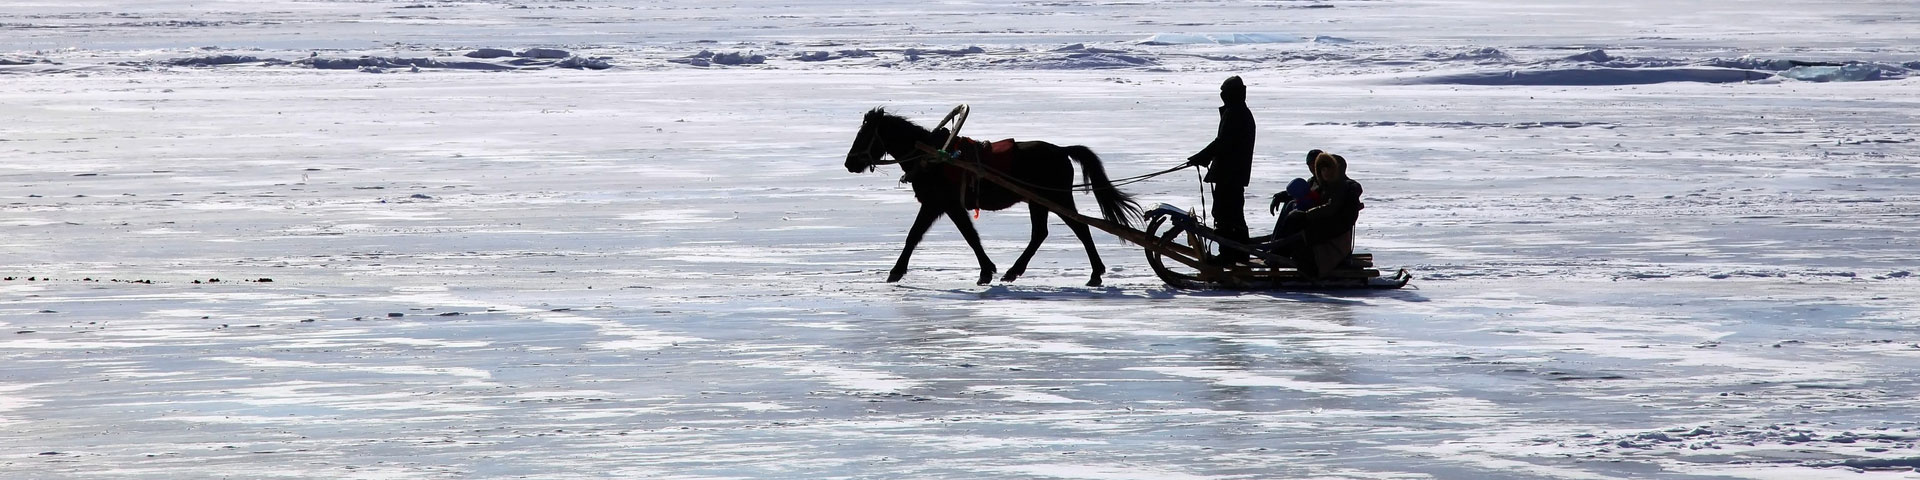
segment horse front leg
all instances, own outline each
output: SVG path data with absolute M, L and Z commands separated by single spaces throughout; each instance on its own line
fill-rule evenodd
M 986 254 L 978 235 L 964 208 L 959 206 L 955 206 L 948 209 L 947 214 L 959 229 L 962 235 L 974 252 L 981 267 L 982 272 L 977 282 L 980 285 L 985 285 L 990 283 L 996 270 L 994 264 Z
M 1106 269 L 1097 252 L 1091 234 L 1087 225 L 1068 219 L 1063 216 L 1062 219 L 1081 241 L 1088 255 L 1093 271 L 1091 278 L 1086 285 L 1090 287 L 1097 287 L 1102 285 L 1102 276 Z
M 1032 231 L 1029 244 L 1017 260 L 1000 280 L 1004 282 L 1012 282 L 1022 275 L 1027 267 L 1029 262 L 1043 242 L 1047 235 L 1047 223 L 1049 211 L 1039 205 L 1029 203 L 1032 222 Z
M 892 269 L 886 281 L 890 283 L 898 281 L 905 275 L 911 254 L 933 222 L 941 214 L 940 209 L 923 203 L 908 234 L 905 245 L 895 265 Z

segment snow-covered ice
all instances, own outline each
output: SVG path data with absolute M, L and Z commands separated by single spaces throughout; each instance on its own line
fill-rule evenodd
M 1906 1 L 1544 2 L 1500 1 L 1033 2 L 213 1 L 77 1 L 9 4 L 0 14 L 0 442 L 0 478 L 292 477 L 297 478 L 1888 478 L 1912 476 L 1920 462 L 1920 296 L 1919 238 L 1920 7 Z M 902 283 L 883 283 L 916 207 L 894 169 L 854 176 L 841 167 L 862 113 L 879 105 L 929 125 L 960 102 L 973 106 L 966 134 L 1091 146 L 1119 178 L 1171 167 L 1211 138 L 1220 79 L 1243 75 L 1261 132 L 1249 221 L 1270 224 L 1261 200 L 1301 173 L 1301 153 L 1314 147 L 1343 154 L 1369 193 L 1358 242 L 1383 265 L 1412 269 L 1414 289 L 1370 292 L 1191 292 L 1161 286 L 1134 247 L 1097 233 L 1108 287 L 1085 289 L 1086 257 L 1060 224 L 1021 281 L 976 287 L 974 258 L 948 224 L 936 224 Z M 1019 207 L 978 220 L 989 252 L 1004 268 L 1026 243 L 1027 215 Z M 1198 179 L 1187 172 L 1124 187 L 1144 201 L 1198 207 Z

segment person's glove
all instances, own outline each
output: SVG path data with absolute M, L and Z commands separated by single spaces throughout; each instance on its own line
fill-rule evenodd
M 1210 165 L 1211 157 L 1203 154 L 1197 154 L 1188 158 L 1186 165 L 1189 166 L 1198 166 L 1205 167 Z
M 1281 206 L 1292 200 L 1291 195 L 1286 192 L 1280 192 L 1273 195 L 1270 205 L 1270 215 L 1277 215 Z

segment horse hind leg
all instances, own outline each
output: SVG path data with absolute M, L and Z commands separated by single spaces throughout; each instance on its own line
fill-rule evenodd
M 899 281 L 906 273 L 910 257 L 913 251 L 933 222 L 941 213 L 938 208 L 923 204 L 908 234 L 905 245 L 895 265 L 890 272 L 886 281 L 890 283 Z
M 1102 277 L 1107 269 L 1098 254 L 1089 227 L 1064 215 L 1059 215 L 1061 219 L 1074 233 L 1081 242 L 1088 255 L 1092 271 L 1090 278 L 1086 285 L 1092 287 L 1097 287 L 1103 284 Z M 1056 203 L 1063 208 L 1074 209 L 1074 198 L 1070 192 L 1048 196 Z
M 1102 277 L 1106 269 L 1100 258 L 1087 225 L 1063 217 L 1061 218 L 1080 240 L 1088 255 L 1092 270 L 1091 278 L 1086 285 L 1090 287 L 1097 287 L 1102 285 Z
M 1029 244 L 1018 259 L 1002 278 L 1002 282 L 1012 282 L 1022 275 L 1033 257 L 1045 239 L 1048 233 L 1047 223 L 1049 211 L 1039 205 L 1029 204 L 1032 222 L 1032 231 Z
M 981 274 L 977 281 L 979 285 L 991 284 L 996 268 L 985 252 L 980 239 L 964 208 L 955 205 L 947 211 L 947 215 L 951 218 L 975 254 L 982 270 Z

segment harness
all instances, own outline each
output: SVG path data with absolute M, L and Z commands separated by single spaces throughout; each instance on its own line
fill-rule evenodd
M 935 153 L 937 159 L 948 162 L 959 161 L 969 161 L 980 164 L 981 142 L 958 135 L 971 112 L 968 104 L 961 104 L 956 107 L 936 125 L 933 131 L 937 131 L 951 121 L 954 125 L 947 138 Z M 979 190 L 980 177 L 966 169 L 948 166 L 943 169 L 946 176 L 965 186 L 963 197 L 971 200 L 975 219 L 980 219 Z M 1012 139 L 1002 141 L 1005 145 L 1003 152 L 1005 165 L 1011 166 Z M 955 148 L 956 140 L 960 141 L 959 148 Z
M 1005 139 L 993 142 L 981 141 L 966 137 L 958 137 L 946 153 L 945 163 L 967 162 L 989 172 L 1009 173 L 1013 171 L 1015 139 Z M 951 182 L 962 185 L 964 198 L 968 199 L 976 217 L 982 208 L 981 202 L 983 185 L 981 176 L 973 169 L 949 165 L 941 168 L 941 174 Z M 987 209 L 996 210 L 1012 206 L 1011 202 L 988 204 Z

